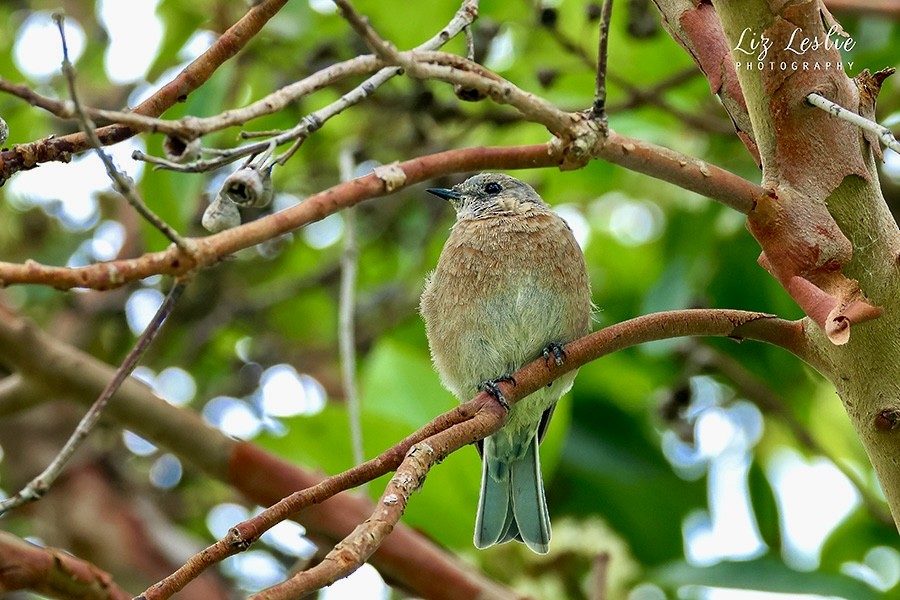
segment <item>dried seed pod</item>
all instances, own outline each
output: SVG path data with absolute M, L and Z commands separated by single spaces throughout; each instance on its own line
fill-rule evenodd
M 203 215 L 201 223 L 204 228 L 212 233 L 216 233 L 241 225 L 241 218 L 238 208 L 233 202 L 218 195 L 214 201 L 208 206 Z
M 271 167 L 261 170 L 254 164 L 237 170 L 226 179 L 220 192 L 223 197 L 241 207 L 265 207 L 271 203 L 274 191 L 271 175 Z
M 163 149 L 167 159 L 177 163 L 185 163 L 192 162 L 200 157 L 201 147 L 201 143 L 199 138 L 195 138 L 187 141 L 180 137 L 175 135 L 168 135 L 163 142 Z

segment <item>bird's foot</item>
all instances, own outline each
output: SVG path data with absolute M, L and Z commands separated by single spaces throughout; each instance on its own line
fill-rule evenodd
M 564 364 L 566 357 L 566 353 L 562 345 L 551 341 L 543 350 L 543 355 L 546 367 L 550 367 L 550 358 L 553 357 L 556 366 L 561 366 Z
M 510 375 L 503 375 L 492 379 L 485 381 L 479 386 L 481 390 L 486 392 L 495 398 L 500 405 L 508 411 L 510 409 L 510 405 L 503 395 L 498 385 L 501 382 L 508 382 L 515 386 L 517 381 Z

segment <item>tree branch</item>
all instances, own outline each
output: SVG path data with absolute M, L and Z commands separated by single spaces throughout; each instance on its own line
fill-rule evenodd
M 156 132 L 189 140 L 281 111 L 290 104 L 321 89 L 350 77 L 368 74 L 383 67 L 384 63 L 372 55 L 363 55 L 330 65 L 300 80 L 287 85 L 244 107 L 227 110 L 217 115 L 202 117 L 192 115 L 172 120 L 153 117 L 129 111 L 116 111 L 87 107 L 82 107 L 89 118 L 127 126 L 134 132 Z M 25 85 L 13 83 L 0 78 L 0 90 L 20 98 L 62 119 L 75 119 L 72 107 L 63 101 L 41 95 Z
M 900 153 L 900 142 L 894 136 L 893 132 L 889 129 L 871 120 L 867 119 L 844 107 L 816 93 L 811 93 L 807 95 L 806 99 L 810 104 L 827 112 L 837 118 L 848 122 L 864 130 L 873 134 L 886 146 L 895 152 Z
M 352 453 L 354 466 L 365 461 L 360 403 L 357 382 L 357 345 L 356 338 L 357 316 L 356 310 L 359 257 L 359 246 L 357 240 L 357 216 L 355 207 L 350 207 L 343 212 L 344 220 L 343 245 L 340 261 L 340 280 L 338 322 L 338 339 L 342 385 L 348 414 Z M 339 155 L 339 169 L 341 182 L 351 181 L 356 166 L 351 148 L 343 148 Z
M 54 598 L 89 598 L 95 600 L 130 600 L 132 596 L 117 585 L 109 574 L 94 565 L 73 556 L 68 552 L 53 548 L 35 546 L 9 533 L 0 531 L 0 594 L 12 593 L 18 590 L 27 590 Z
M 177 102 L 184 101 L 190 93 L 202 86 L 222 64 L 242 49 L 285 4 L 288 0 L 261 0 L 253 5 L 246 14 L 217 39 L 205 52 L 179 73 L 177 77 L 161 88 L 132 111 L 139 115 L 159 116 Z M 67 162 L 72 154 L 85 151 L 91 146 L 83 132 L 66 136 L 48 138 L 27 144 L 16 145 L 13 149 L 0 151 L 0 187 L 16 172 L 33 168 L 44 162 L 57 161 Z M 118 143 L 133 136 L 136 132 L 127 125 L 112 125 L 96 131 L 103 145 Z
M 164 301 L 157 310 L 155 314 L 109 382 L 84 416 L 67 442 L 42 473 L 32 480 L 19 492 L 0 502 L 0 516 L 11 509 L 39 499 L 46 493 L 62 472 L 66 464 L 96 424 L 107 404 L 122 384 L 131 374 L 143 354 L 153 341 L 184 289 L 184 284 L 179 282 L 172 287 Z
M 189 252 L 189 247 L 178 233 L 147 206 L 139 195 L 132 180 L 118 170 L 110 156 L 103 151 L 95 127 L 83 110 L 79 98 L 77 91 L 75 70 L 69 58 L 67 41 L 65 36 L 64 19 L 61 14 L 54 14 L 54 20 L 57 25 L 61 40 L 63 53 L 62 69 L 66 79 L 76 118 L 90 146 L 101 160 L 114 187 L 140 215 L 157 229 L 180 249 L 185 252 Z
M 372 461 L 349 474 L 347 481 L 339 478 L 317 487 L 324 480 L 319 474 L 306 471 L 249 443 L 236 441 L 210 426 L 194 411 L 177 407 L 158 397 L 144 384 L 133 378 L 127 378 L 106 408 L 105 414 L 125 428 L 188 461 L 211 477 L 232 486 L 255 504 L 269 506 L 299 490 L 309 490 L 316 495 L 297 519 L 312 533 L 334 542 L 346 535 L 371 512 L 371 503 L 358 495 L 334 494 L 341 489 L 349 489 L 371 479 Z M 89 406 L 114 376 L 114 368 L 40 330 L 27 320 L 0 305 L 0 362 L 14 367 L 27 383 L 36 386 L 42 397 L 68 398 Z M 506 588 L 459 561 L 425 537 L 405 526 L 399 526 L 373 557 L 372 564 L 388 578 L 396 581 L 419 596 L 441 600 L 488 598 L 499 600 L 512 600 L 517 597 Z M 390 470 L 402 461 L 402 454 L 394 462 Z M 438 421 L 440 427 L 446 427 L 446 422 Z
M 369 558 L 398 523 L 411 493 L 418 489 L 430 468 L 458 449 L 496 432 L 503 424 L 507 412 L 489 395 L 483 392 L 471 400 L 440 416 L 378 457 L 309 488 L 293 493 L 253 518 L 232 528 L 228 536 L 196 555 L 177 572 L 144 593 L 145 600 L 158 600 L 167 598 L 212 564 L 247 548 L 269 528 L 296 513 L 332 495 L 396 469 L 396 473 L 371 516 L 337 546 L 322 563 L 295 576 L 292 580 L 256 596 L 256 600 L 269 600 L 297 597 L 347 576 Z M 566 361 L 561 367 L 540 357 L 513 374 L 515 384 L 499 383 L 508 402 L 512 404 L 548 384 L 559 376 L 613 352 L 645 342 L 684 336 L 727 336 L 738 340 L 753 339 L 778 345 L 803 357 L 808 357 L 804 344 L 803 323 L 786 321 L 765 314 L 733 310 L 704 309 L 672 311 L 641 316 L 597 331 L 565 346 Z
M 596 69 L 594 98 L 590 113 L 592 117 L 605 123 L 607 119 L 606 112 L 606 100 L 607 96 L 606 83 L 607 74 L 608 40 L 612 6 L 612 0 L 604 0 L 599 21 L 598 55 Z
M 63 290 L 78 287 L 106 290 L 156 274 L 179 276 L 217 263 L 232 253 L 294 230 L 363 200 L 383 196 L 402 188 L 443 175 L 485 169 L 516 169 L 561 166 L 565 160 L 561 149 L 553 143 L 532 146 L 480 147 L 448 151 L 409 160 L 395 166 L 404 176 L 388 185 L 376 172 L 313 195 L 293 207 L 211 236 L 187 239 L 193 250 L 187 255 L 176 247 L 135 258 L 117 260 L 76 268 L 48 266 L 29 260 L 22 264 L 0 262 L 0 286 L 25 283 L 49 285 Z M 611 133 L 603 145 L 595 148 L 597 157 L 664 180 L 719 200 L 737 210 L 747 213 L 768 191 L 713 165 L 656 145 Z

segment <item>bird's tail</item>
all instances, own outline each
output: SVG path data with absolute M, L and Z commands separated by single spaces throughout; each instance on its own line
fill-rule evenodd
M 514 540 L 522 541 L 534 552 L 544 554 L 548 552 L 551 531 L 540 467 L 537 431 L 528 443 L 524 455 L 515 459 L 498 455 L 494 439 L 487 438 L 484 445 L 483 470 L 480 496 L 475 528 L 474 543 L 477 548 L 483 549 L 496 544 Z

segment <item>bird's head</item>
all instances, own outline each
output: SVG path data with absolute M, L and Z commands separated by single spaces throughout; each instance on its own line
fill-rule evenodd
M 472 177 L 450 188 L 428 188 L 428 192 L 451 202 L 457 213 L 458 219 L 521 214 L 528 212 L 546 210 L 547 206 L 531 186 L 524 182 L 505 174 L 491 173 L 484 173 Z

